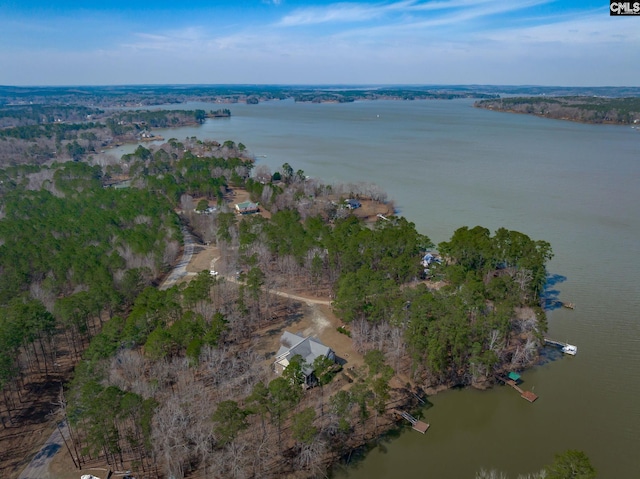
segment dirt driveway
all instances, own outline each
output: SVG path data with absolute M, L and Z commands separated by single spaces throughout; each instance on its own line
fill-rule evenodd
M 353 350 L 351 338 L 338 332 L 337 328 L 343 325 L 342 321 L 334 315 L 331 305 L 331 300 L 327 297 L 318 297 L 302 292 L 294 293 L 281 289 L 279 290 L 270 290 L 271 293 L 302 304 L 301 315 L 296 321 L 287 324 L 279 323 L 258 331 L 256 339 L 258 351 L 265 354 L 279 350 L 279 339 L 284 330 L 305 336 L 313 336 L 319 339 L 324 344 L 332 348 L 338 357 L 345 361 L 348 366 L 359 366 L 363 364 L 363 359 L 361 355 Z M 187 276 L 182 277 L 180 281 L 189 281 L 193 275 L 203 270 L 216 269 L 215 265 L 220 258 L 220 250 L 214 245 L 196 245 L 194 253 L 187 267 Z M 234 277 L 227 277 L 226 280 L 236 282 Z

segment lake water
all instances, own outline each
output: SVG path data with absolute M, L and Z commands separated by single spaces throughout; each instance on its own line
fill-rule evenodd
M 602 478 L 640 477 L 640 166 L 640 130 L 619 126 L 587 125 L 474 109 L 470 100 L 447 101 L 383 101 L 342 104 L 298 104 L 288 101 L 230 105 L 232 118 L 209 120 L 202 126 L 159 131 L 166 138 L 194 137 L 241 142 L 274 170 L 286 162 L 312 176 L 331 182 L 372 182 L 383 186 L 402 213 L 435 242 L 446 241 L 457 227 L 481 225 L 493 231 L 502 226 L 551 242 L 555 255 L 548 268 L 558 281 L 550 287 L 563 300 L 575 303 L 575 310 L 557 309 L 549 312 L 549 336 L 579 346 L 577 357 L 559 357 L 523 373 L 524 387 L 540 395 L 537 403 L 529 404 L 510 388 L 497 387 L 490 391 L 453 390 L 428 398 L 433 405 L 425 414 L 432 427 L 425 436 L 410 430 L 372 451 L 357 467 L 336 477 L 355 479 L 377 479 L 403 477 L 470 479 L 481 468 L 496 468 L 515 478 L 517 474 L 536 471 L 552 461 L 554 453 L 576 448 L 586 452 Z M 192 103 L 173 107 L 215 109 L 221 105 Z

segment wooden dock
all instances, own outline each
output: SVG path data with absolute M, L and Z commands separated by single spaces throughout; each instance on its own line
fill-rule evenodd
M 530 391 L 526 391 L 520 388 L 515 381 L 496 374 L 496 378 L 501 381 L 510 386 L 520 393 L 520 396 L 526 400 L 532 403 L 538 399 L 538 396 L 534 393 Z
M 429 429 L 430 425 L 419 420 L 415 418 L 407 412 L 394 409 L 394 412 L 402 417 L 411 423 L 413 429 L 423 434 Z

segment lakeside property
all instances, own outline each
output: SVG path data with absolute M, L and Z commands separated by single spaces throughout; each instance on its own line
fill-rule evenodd
M 18 194 L 22 201 L 55 201 L 43 183 L 53 174 L 61 213 L 48 219 L 44 243 L 58 243 L 54 231 L 70 229 L 50 222 L 70 221 L 75 215 L 61 212 L 81 204 L 98 213 L 93 226 L 105 220 L 102 204 L 118 198 L 125 203 L 109 212 L 119 218 L 140 193 L 152 196 L 164 222 L 172 222 L 171 204 L 199 242 L 215 242 L 221 257 L 187 283 L 153 288 L 167 267 L 157 260 L 175 257 L 175 241 L 152 241 L 159 253 L 142 257 L 129 245 L 109 253 L 122 257 L 122 274 L 111 276 L 114 300 L 106 320 L 102 293 L 110 284 L 100 280 L 101 290 L 91 275 L 103 265 L 55 278 L 58 289 L 68 292 L 54 301 L 50 313 L 39 299 L 22 295 L 56 325 L 50 335 L 66 334 L 67 342 L 50 342 L 41 363 L 28 365 L 23 372 L 33 380 L 52 357 L 73 355 L 74 379 L 65 395 L 63 417 L 67 420 L 74 451 L 68 450 L 77 466 L 94 465 L 95 456 L 112 468 L 130 468 L 139 463 L 137 474 L 183 475 L 213 467 L 259 469 L 263 477 L 310 476 L 395 425 L 394 409 L 412 409 L 428 387 L 485 384 L 496 370 L 526 367 L 537 358 L 536 334 L 546 328 L 542 311 L 522 319 L 516 316 L 514 306 L 536 308 L 545 276 L 544 263 L 552 256 L 549 244 L 503 228 L 492 237 L 486 228 L 461 228 L 439 247 L 445 261 L 430 263 L 430 275 L 444 280 L 445 288 L 429 289 L 430 282 L 420 280 L 431 241 L 391 208 L 352 186 L 326 185 L 285 164 L 278 172 L 259 171 L 265 181 L 249 175 L 255 164 L 249 159 L 194 154 L 189 145 L 201 148 L 203 143 L 193 137 L 188 144 L 171 141 L 151 151 L 140 145 L 127 159 L 130 189 L 104 188 L 95 168 L 79 162 L 5 172 L 17 181 L 8 194 L 5 228 L 18 231 L 33 220 L 22 215 L 24 206 L 9 200 Z M 259 354 L 258 343 L 268 330 L 284 330 L 302 312 L 293 295 L 299 287 L 304 298 L 313 295 L 330 304 L 344 324 L 331 328 L 346 334 L 351 345 L 337 363 L 349 371 L 348 377 L 336 378 L 337 370 L 318 355 L 310 365 L 293 355 L 279 376 L 273 377 L 273 350 Z M 179 436 L 188 444 L 191 429 L 213 431 L 199 456 L 187 449 L 181 456 L 163 438 Z M 240 462 L 234 451 L 239 447 L 267 447 L 270 453 L 258 462 Z M 72 327 L 64 320 L 91 297 L 95 308 L 86 312 L 87 328 Z M 31 264 L 35 271 L 78 270 L 78 265 L 63 265 L 65 255 L 54 255 L 45 263 Z M 75 258 L 84 258 L 84 235 L 70 235 L 64 246 L 76 248 Z M 121 228 L 123 236 L 137 224 L 154 225 L 155 214 L 130 219 Z M 191 418 L 185 425 L 172 425 L 175 403 Z M 25 241 L 5 244 L 7 254 L 23 258 Z M 182 271 L 194 251 L 194 240 L 185 239 L 185 258 L 177 263 Z M 115 419 L 117 425 L 108 438 L 93 431 L 96 424 L 103 430 Z M 253 202 L 239 201 L 230 183 L 243 188 Z M 111 252 L 109 244 L 94 236 L 89 243 Z M 20 275 L 7 268 L 21 268 L 18 260 L 4 264 L 6 275 Z M 24 174 L 31 179 L 31 191 L 19 187 Z M 11 391 L 19 395 L 21 385 L 10 379 Z M 124 288 L 119 278 L 129 278 L 134 289 Z M 77 294 L 67 282 L 87 288 Z M 4 401 L 10 418 L 15 403 Z M 132 427 L 133 436 L 119 433 L 124 427 Z M 18 308 L 14 322 L 26 320 Z M 109 417 L 104 416 L 104 403 L 111 404 Z M 260 443 L 251 431 L 262 429 Z M 16 283 L 16 293 L 30 285 Z M 208 414 L 193 414 L 206 406 Z M 170 228 L 159 228 L 171 237 Z
M 598 397 L 600 402 L 614 401 L 625 409 L 625 394 L 600 396 L 598 392 L 585 387 L 581 380 L 582 372 L 588 370 L 590 377 L 598 373 L 601 362 L 607 355 L 597 354 L 598 362 L 594 364 L 594 351 L 604 344 L 610 344 L 609 338 L 621 328 L 608 329 L 600 332 L 598 342 L 594 343 L 585 332 L 585 323 L 590 331 L 598 330 L 597 318 L 604 317 L 594 311 L 594 301 L 607 307 L 608 324 L 623 324 L 628 315 L 619 313 L 628 306 L 628 299 L 635 296 L 628 291 L 630 264 L 617 262 L 616 258 L 629 257 L 615 252 L 617 246 L 625 245 L 625 235 L 618 235 L 622 245 L 613 245 L 613 251 L 604 251 L 597 278 L 578 268 L 583 258 L 590 258 L 589 250 L 593 251 L 602 240 L 598 228 L 589 227 L 590 235 L 581 236 L 577 227 L 596 218 L 617 218 L 620 224 L 632 225 L 633 221 L 625 217 L 628 199 L 633 198 L 633 190 L 627 190 L 624 178 L 629 178 L 629 169 L 624 166 L 625 151 L 632 151 L 625 142 L 625 129 L 607 127 L 591 128 L 584 125 L 566 125 L 555 135 L 554 121 L 548 127 L 536 119 L 524 117 L 511 118 L 497 129 L 510 134 L 501 136 L 495 150 L 490 147 L 497 140 L 492 134 L 491 123 L 477 123 L 484 117 L 500 122 L 499 118 L 465 109 L 465 104 L 458 103 L 447 107 L 437 113 L 457 112 L 475 126 L 470 132 L 462 124 L 450 131 L 468 140 L 462 143 L 448 142 L 446 153 L 438 148 L 439 142 L 426 142 L 420 149 L 402 137 L 411 154 L 405 154 L 393 128 L 387 122 L 385 135 L 375 133 L 377 137 L 386 139 L 376 145 L 380 156 L 391 154 L 404 160 L 394 162 L 393 170 L 378 164 L 376 158 L 368 148 L 350 152 L 352 158 L 366 157 L 367 161 L 355 160 L 346 164 L 331 164 L 328 174 L 338 173 L 342 177 L 354 182 L 350 168 L 352 164 L 366 165 L 373 162 L 376 167 L 367 171 L 371 178 L 386 182 L 405 213 L 409 212 L 422 230 L 432 232 L 441 241 L 449 231 L 447 223 L 461 224 L 466 216 L 487 218 L 488 223 L 503 224 L 506 215 L 507 223 L 517 225 L 524 231 L 535 231 L 539 234 L 547 234 L 553 243 L 561 246 L 562 252 L 552 262 L 556 271 L 562 270 L 570 279 L 553 279 L 554 287 L 579 305 L 579 314 L 566 315 L 559 309 L 551 311 L 553 337 L 579 339 L 581 350 L 580 361 L 563 362 L 543 371 L 533 370 L 524 375 L 525 380 L 539 388 L 545 387 L 547 392 L 528 414 L 523 415 L 516 406 L 521 400 L 513 399 L 513 392 L 503 387 L 479 397 L 468 390 L 434 397 L 430 415 L 439 418 L 438 423 L 447 425 L 447 430 L 452 432 L 461 427 L 465 435 L 456 435 L 456 446 L 451 445 L 451 452 L 461 447 L 460 443 L 480 434 L 493 438 L 508 437 L 515 425 L 517 430 L 526 429 L 531 437 L 538 436 L 537 424 L 545 424 L 545 417 L 551 417 L 554 409 L 570 400 L 571 410 L 579 411 L 583 409 L 581 403 L 572 399 L 574 392 L 582 397 Z M 562 434 L 545 435 L 545 441 L 536 440 L 536 447 L 530 447 L 526 457 L 519 456 L 517 450 L 496 457 L 492 455 L 491 443 L 484 442 L 481 447 L 482 455 L 469 457 L 469 464 L 498 465 L 501 469 L 515 471 L 532 470 L 540 465 L 551 453 L 545 453 L 545 458 L 537 458 L 535 452 L 550 448 L 554 451 L 580 444 L 597 462 L 601 469 L 602 457 L 607 457 L 607 447 L 590 448 L 589 443 L 598 444 L 603 436 L 595 437 L 585 434 L 566 432 L 581 430 L 581 421 L 573 421 L 571 414 L 563 417 L 559 423 L 546 424 L 544 431 L 554 431 L 569 421 L 572 427 L 562 427 Z M 267 154 L 271 162 L 292 155 L 304 163 L 294 163 L 315 174 L 324 166 L 314 159 L 313 136 L 305 135 L 304 146 L 293 134 L 286 150 L 277 151 L 259 136 L 251 132 L 252 119 L 244 117 L 242 126 L 249 129 L 242 133 L 228 129 L 239 126 L 231 122 L 227 123 L 221 137 L 241 138 L 250 137 L 258 141 L 250 145 Z M 601 171 L 597 176 L 597 185 L 585 186 L 590 177 L 571 172 L 572 181 L 564 182 L 562 173 L 571 168 L 572 158 L 580 158 L 580 168 L 598 169 L 593 159 L 608 154 L 601 149 L 615 136 L 614 144 L 620 147 L 613 159 L 616 167 Z M 414 201 L 409 201 L 412 190 L 411 175 L 400 175 L 404 171 L 419 171 L 418 160 L 424 162 L 427 156 L 432 159 L 449 153 L 451 159 L 428 169 L 429 173 L 420 177 L 420 193 Z M 426 435 L 427 447 L 423 453 L 432 456 L 430 469 L 437 470 L 439 463 L 436 457 L 447 457 L 447 446 L 454 435 L 439 435 L 437 445 Z M 461 172 L 471 171 L 477 179 L 482 179 L 485 168 L 490 168 L 494 178 L 486 195 L 471 187 L 460 188 L 455 185 L 464 183 L 465 177 Z M 593 280 L 600 279 L 604 276 L 615 288 L 608 292 L 609 299 L 596 291 L 585 297 L 583 290 Z M 472 142 L 477 160 L 490 153 L 491 162 L 482 161 L 476 165 L 469 161 L 462 170 L 455 159 L 469 157 L 460 148 Z M 510 143 L 525 144 L 524 153 L 518 156 L 527 160 L 509 164 L 502 157 L 511 155 Z M 616 416 L 608 413 L 603 435 L 615 443 L 617 435 L 608 430 L 618 430 Z M 599 197 L 596 204 L 589 198 L 615 178 L 616 188 L 612 188 L 608 197 Z M 561 174 L 544 177 L 544 183 L 530 190 L 527 185 L 543 179 L 534 172 L 550 168 Z M 546 139 L 534 149 L 526 149 L 526 137 L 531 136 L 532 130 Z M 376 104 L 372 112 L 384 118 L 392 118 L 392 105 Z M 606 377 L 600 379 L 607 387 L 607 391 L 615 390 L 617 382 L 611 379 L 617 372 L 609 368 Z M 429 110 L 439 109 L 438 104 L 431 105 L 405 104 L 398 106 L 415 113 L 425 107 Z M 629 357 L 627 340 L 623 337 L 615 341 L 616 350 Z M 350 107 L 357 117 L 366 117 L 369 105 L 352 105 Z M 295 125 L 303 124 L 298 116 L 302 112 L 288 107 L 287 115 Z M 502 198 L 513 190 L 519 193 L 508 201 L 497 204 L 491 202 L 492 198 Z M 319 120 L 331 112 L 336 105 L 330 105 L 332 110 L 313 110 L 313 118 Z M 397 447 L 391 445 L 385 461 L 392 461 L 398 454 Z M 578 197 L 589 212 L 579 213 L 575 201 Z M 566 389 L 566 376 L 569 371 L 574 379 L 571 390 Z M 348 124 L 334 115 L 330 123 L 340 122 L 340 129 L 345 130 Z M 332 134 L 325 129 L 316 133 L 324 140 Z M 540 211 L 556 211 L 562 224 L 556 224 L 556 213 L 539 215 Z M 367 463 L 376 464 L 375 470 L 382 471 L 373 454 Z M 271 105 L 263 111 L 269 118 L 275 114 Z M 497 401 L 500 405 L 501 415 L 491 414 Z M 616 458 L 615 467 L 626 467 L 624 459 Z M 589 132 L 582 141 L 577 141 L 578 131 Z M 411 131 L 412 124 L 397 124 L 406 132 Z M 333 142 L 344 149 L 345 145 L 337 135 Z M 606 235 L 612 234 L 613 223 L 607 223 Z M 513 437 L 513 443 L 522 444 L 524 437 Z M 402 468 L 410 468 L 410 462 L 404 457 Z M 280 122 L 277 127 L 286 131 L 287 123 Z M 447 139 L 445 130 L 433 132 Z M 611 208 L 607 203 L 615 198 L 616 208 Z M 459 424 L 454 420 L 464 414 L 464 422 Z M 400 447 L 407 447 L 405 438 L 399 440 Z M 548 401 L 549 390 L 553 391 L 554 401 Z M 629 446 L 626 440 L 617 449 L 624 449 Z M 529 156 L 539 157 L 539 161 L 528 161 Z M 464 411 L 483 411 L 476 414 L 465 414 Z M 505 457 L 517 458 L 512 465 Z M 364 469 L 371 478 L 371 471 L 364 464 Z M 584 151 L 577 152 L 579 145 L 585 145 Z M 526 170 L 527 165 L 536 166 L 532 171 Z M 397 182 L 402 182 L 403 188 L 394 187 Z M 561 203 L 557 203 L 558 194 L 564 199 Z M 267 129 L 265 133 L 268 137 L 274 134 Z M 430 124 L 427 117 L 420 124 Z M 415 158 L 415 151 L 425 152 Z M 477 201 L 467 201 L 467 197 L 474 197 Z M 448 166 L 458 165 L 452 172 Z M 483 166 L 482 170 L 474 170 L 475 166 Z M 502 180 L 501 173 L 510 174 Z M 371 138 L 366 144 L 376 144 Z M 597 242 L 589 249 L 585 245 Z M 199 131 L 206 134 L 206 126 Z M 515 167 L 520 175 L 513 175 Z M 548 195 L 540 195 L 540 191 L 546 191 Z M 571 238 L 569 249 L 566 238 Z M 491 420 L 478 421 L 480 417 Z M 616 275 L 609 275 L 614 268 Z M 446 461 L 449 469 L 452 461 Z M 384 180 L 379 176 L 384 171 Z M 629 332 L 628 326 L 621 329 Z M 625 413 L 626 420 L 632 417 Z M 536 190 L 535 198 L 530 195 Z
M 178 130 L 179 138 L 190 136 L 241 138 L 273 172 L 286 160 L 313 176 L 355 184 L 364 176 L 385 187 L 400 213 L 411 218 L 419 229 L 437 242 L 445 241 L 460 224 L 473 224 L 479 217 L 493 231 L 505 223 L 531 236 L 548 239 L 557 255 L 550 262 L 548 298 L 550 336 L 579 345 L 579 361 L 561 361 L 525 372 L 523 379 L 541 397 L 532 407 L 505 386 L 479 396 L 471 389 L 432 396 L 429 422 L 445 425 L 447 433 L 432 441 L 429 433 L 418 441 L 414 433 L 385 445 L 386 454 L 373 451 L 349 478 L 383 478 L 393 473 L 422 474 L 424 463 L 406 452 L 419 447 L 433 474 L 472 477 L 480 466 L 497 468 L 513 476 L 540 468 L 555 452 L 575 447 L 586 451 L 602 474 L 614 475 L 635 470 L 632 451 L 640 437 L 623 433 L 629 420 L 634 421 L 634 380 L 629 385 L 628 374 L 635 375 L 610 355 L 612 346 L 628 364 L 640 364 L 635 342 L 636 274 L 639 267 L 631 232 L 639 229 L 635 204 L 640 201 L 634 179 L 637 174 L 637 135 L 629 126 L 597 125 L 551 121 L 529 115 L 503 115 L 472 107 L 472 100 L 426 102 L 387 101 L 324 105 L 266 102 L 258 106 L 234 105 L 234 116 L 242 121 Z M 603 430 L 601 435 L 592 435 L 582 418 L 596 414 Z M 577 309 L 571 312 L 553 301 L 574 301 Z M 594 412 L 587 397 L 605 406 Z M 460 448 L 467 451 L 468 461 L 458 462 Z M 594 250 L 598 252 L 597 275 L 592 262 Z M 557 419 L 557 409 L 573 411 Z M 557 358 L 550 348 L 548 360 Z M 602 280 L 611 286 L 603 290 Z M 603 243 L 613 249 L 602 250 Z

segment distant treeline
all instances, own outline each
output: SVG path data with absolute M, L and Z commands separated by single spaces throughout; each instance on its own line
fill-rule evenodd
M 94 117 L 104 114 L 104 111 L 94 108 L 78 105 L 44 105 L 40 104 L 18 105 L 2 105 L 0 102 L 0 128 L 15 127 L 41 124 L 59 122 L 77 122 L 88 121 Z
M 99 87 L 0 87 L 0 105 L 23 104 L 30 102 L 42 104 L 57 104 L 98 105 L 102 107 L 137 107 L 167 104 L 178 104 L 192 101 L 234 103 L 241 102 L 255 104 L 261 101 L 292 99 L 299 101 L 334 102 L 349 102 L 357 100 L 390 99 L 441 99 L 464 98 L 494 98 L 496 93 L 479 89 L 473 86 L 419 86 L 405 87 L 333 86 L 279 86 L 261 85 L 253 86 L 233 85 L 177 86 L 168 85 L 151 87 L 129 86 Z
M 329 102 L 337 102 L 341 103 L 352 102 L 358 100 L 379 100 L 383 99 L 392 100 L 413 100 L 436 99 L 443 99 L 447 100 L 461 98 L 496 98 L 496 95 L 461 90 L 457 91 L 413 89 L 361 89 L 359 90 L 348 90 L 337 92 L 333 92 L 322 90 L 298 93 L 293 96 L 294 100 L 300 102 L 312 102 L 316 103 Z
M 191 101 L 233 103 L 242 102 L 253 104 L 269 100 L 295 99 L 299 101 L 348 101 L 378 99 L 446 99 L 465 97 L 472 98 L 493 98 L 499 95 L 520 96 L 544 95 L 548 97 L 565 96 L 598 96 L 615 98 L 640 97 L 640 87 L 570 87 L 536 86 L 471 85 L 380 86 L 372 85 L 307 85 L 303 86 L 287 85 L 156 85 L 150 86 L 122 85 L 120 86 L 28 87 L 0 86 L 0 105 L 18 105 L 25 106 L 30 104 L 57 105 L 81 105 L 93 107 L 143 107 L 153 105 L 179 104 Z
M 131 110 L 117 113 L 113 118 L 118 121 L 133 124 L 140 124 L 158 128 L 163 128 L 183 125 L 189 123 L 203 123 L 207 117 L 206 110 L 198 109 L 196 110 L 157 110 L 153 111 L 143 110 Z
M 567 97 L 519 97 L 477 101 L 475 107 L 500 111 L 531 114 L 551 118 L 568 120 L 589 123 L 630 124 L 640 121 L 640 97 L 612 98 L 574 96 Z

